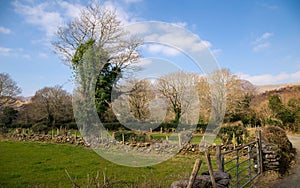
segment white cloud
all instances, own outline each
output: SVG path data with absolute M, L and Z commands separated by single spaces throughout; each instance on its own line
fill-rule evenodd
M 185 51 L 192 51 L 194 52 L 201 51 L 205 48 L 209 48 L 212 46 L 210 42 L 204 40 L 200 41 L 199 37 L 196 35 L 186 35 L 186 33 L 174 32 L 173 33 L 170 29 L 170 32 L 166 32 L 165 34 L 158 35 L 156 34 L 150 35 L 145 38 L 146 41 L 160 41 L 163 43 L 170 44 L 174 46 L 179 46 L 183 48 L 182 50 Z
M 14 7 L 16 12 L 25 16 L 25 21 L 30 24 L 38 26 L 38 28 L 46 32 L 46 36 L 48 37 L 52 37 L 57 29 L 57 26 L 63 23 L 63 19 L 60 14 L 59 12 L 55 11 L 48 10 L 51 6 L 51 4 L 47 2 L 41 3 L 37 5 L 32 6 L 19 3 L 20 2 L 16 1 L 12 3 Z
M 186 28 L 187 24 L 186 22 L 174 22 L 176 23 L 172 23 L 174 24 L 184 28 L 185 26 Z
M 21 48 L 14 49 L 12 48 L 0 47 L 0 56 L 6 56 L 15 57 L 19 57 L 27 59 L 31 58 L 32 57 L 28 54 L 24 53 L 24 50 Z
M 256 45 L 253 47 L 253 51 L 257 52 L 262 50 L 263 49 L 267 48 L 271 45 L 270 42 L 262 42 L 264 43 L 260 43 Z
M 3 56 L 7 56 L 11 53 L 9 52 L 12 52 L 12 49 L 10 48 L 0 47 L 0 55 Z
M 12 3 L 16 12 L 24 16 L 25 22 L 29 23 L 29 24 L 37 26 L 38 28 L 46 33 L 46 38 L 50 38 L 54 35 L 57 30 L 58 26 L 61 25 L 69 19 L 77 16 L 80 12 L 83 6 L 79 4 L 74 4 L 64 1 L 58 1 L 53 2 L 48 1 L 37 4 L 35 3 L 27 4 L 16 1 Z
M 277 75 L 268 74 L 258 75 L 252 75 L 241 73 L 236 73 L 241 77 L 239 78 L 247 80 L 254 84 L 260 85 L 267 84 L 285 83 L 292 82 L 298 80 L 300 80 L 300 71 L 296 71 L 298 72 L 290 73 L 285 73 L 285 72 L 277 74 Z
M 165 53 L 163 54 L 170 56 L 175 56 L 183 52 L 189 55 L 199 55 L 200 58 L 200 52 L 207 52 L 212 46 L 211 42 L 205 40 L 201 40 L 199 36 L 194 34 L 183 28 L 176 27 L 176 26 L 169 23 L 157 22 L 142 22 L 129 25 L 126 29 L 134 36 L 138 36 L 144 39 L 145 44 L 151 43 L 152 45 L 145 49 L 151 53 L 158 52 Z
M 104 7 L 109 10 L 114 11 L 116 11 L 116 15 L 119 20 L 124 24 L 128 24 L 133 21 L 132 20 L 131 16 L 124 10 L 123 6 L 122 6 L 116 2 L 112 1 L 105 1 L 104 3 Z
M 5 34 L 10 34 L 11 32 L 11 30 L 2 26 L 0 26 L 0 33 Z
M 64 15 L 70 18 L 74 18 L 79 15 L 81 11 L 81 10 L 85 7 L 79 4 L 73 4 L 66 1 L 60 1 L 59 0 L 58 5 L 65 10 Z
M 256 39 L 256 42 L 260 42 L 269 38 L 273 36 L 273 33 L 267 32 L 264 33 L 259 37 Z
M 264 33 L 260 36 L 256 38 L 254 42 L 252 43 L 253 45 L 253 51 L 257 52 L 267 48 L 271 46 L 271 42 L 270 44 L 269 40 L 274 34 L 270 32 L 266 32 Z
M 151 53 L 162 53 L 168 56 L 175 56 L 180 54 L 181 52 L 177 49 L 170 46 L 163 45 L 157 44 L 151 44 L 147 46 L 147 50 Z

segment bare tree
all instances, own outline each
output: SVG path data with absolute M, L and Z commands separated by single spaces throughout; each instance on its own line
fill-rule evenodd
M 32 97 L 30 106 L 27 110 L 33 111 L 30 113 L 31 119 L 36 122 L 43 123 L 45 123 L 49 128 L 52 127 L 52 128 L 59 124 L 61 124 L 65 122 L 72 121 L 73 117 L 72 106 L 71 96 L 64 90 L 63 90 L 61 86 L 57 86 L 53 87 L 46 87 L 37 91 L 33 97 Z
M 227 69 L 221 69 L 213 72 L 205 77 L 203 76 L 200 82 L 197 83 L 197 88 L 199 95 L 199 99 L 203 109 L 210 109 L 205 111 L 212 113 L 211 116 L 217 119 L 213 120 L 217 123 L 222 123 L 222 118 L 226 115 L 225 121 L 229 121 L 231 118 L 231 116 L 241 110 L 241 104 L 247 95 L 251 95 L 255 93 L 254 88 L 250 83 L 240 80 L 238 76 L 233 74 Z
M 140 55 L 137 49 L 141 44 L 141 40 L 130 36 L 128 32 L 124 30 L 124 28 L 121 22 L 117 17 L 115 12 L 104 8 L 98 0 L 94 0 L 86 7 L 82 9 L 79 15 L 66 25 L 58 28 L 56 35 L 56 40 L 52 43 L 56 53 L 60 55 L 65 64 L 70 66 L 74 71 L 75 75 L 79 81 L 78 85 L 85 94 L 82 96 L 88 96 L 86 92 L 95 91 L 95 100 L 97 111 L 101 121 L 105 120 L 104 114 L 109 109 L 111 101 L 111 90 L 126 69 L 128 65 L 136 62 L 140 56 Z M 92 66 L 96 68 L 91 75 L 87 75 L 92 71 L 87 71 L 87 67 Z M 94 54 L 97 57 L 90 57 Z M 85 56 L 87 60 L 83 60 Z
M 168 75 L 161 77 L 156 83 L 157 90 L 168 100 L 175 115 L 174 119 L 175 123 L 189 123 L 194 124 L 198 122 L 198 119 L 190 118 L 191 117 L 198 117 L 199 110 L 198 112 L 197 108 L 199 107 L 198 102 L 198 97 L 195 88 L 195 81 L 198 77 L 195 75 L 186 73 L 181 71 L 181 72 L 172 73 Z M 192 114 L 196 112 L 198 114 Z
M 21 89 L 17 86 L 16 82 L 12 80 L 8 74 L 4 73 L 0 73 L 0 108 L 4 106 L 9 104 L 10 103 L 15 101 L 14 97 L 21 93 Z
M 141 44 L 140 40 L 132 37 L 130 38 L 120 22 L 117 18 L 115 12 L 103 8 L 99 1 L 94 0 L 86 8 L 82 9 L 80 15 L 65 26 L 59 27 L 57 33 L 56 32 L 57 39 L 52 43 L 55 49 L 55 52 L 59 54 L 64 62 L 68 65 L 73 65 L 75 54 L 79 47 L 91 40 L 93 40 L 98 48 L 104 50 L 109 56 L 109 62 L 119 67 L 124 68 L 130 63 L 135 62 L 140 56 L 136 49 Z
M 211 105 L 210 92 L 209 93 L 210 87 L 207 80 L 207 78 L 203 75 L 199 75 L 199 77 L 196 83 L 196 85 L 195 87 L 198 93 L 200 106 L 199 117 L 202 120 L 199 122 L 206 124 L 209 122 L 211 109 Z
M 134 115 L 138 120 L 145 120 L 150 118 L 149 104 L 153 99 L 155 96 L 155 95 L 153 91 L 151 91 L 151 82 L 147 80 L 142 80 L 134 82 L 133 87 L 132 87 L 130 92 L 129 93 L 129 103 L 130 109 Z

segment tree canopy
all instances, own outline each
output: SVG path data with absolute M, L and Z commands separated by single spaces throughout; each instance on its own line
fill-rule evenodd
M 80 82 L 83 89 L 86 85 L 84 82 L 89 82 L 92 80 L 87 80 L 88 76 L 80 73 L 84 72 L 77 70 L 85 66 L 79 64 L 88 63 L 87 61 L 82 59 L 89 48 L 93 48 L 94 54 L 98 58 L 98 74 L 95 89 L 96 107 L 101 120 L 104 119 L 103 114 L 108 109 L 111 102 L 111 92 L 112 88 L 119 78 L 129 65 L 136 62 L 140 56 L 136 48 L 142 44 L 141 40 L 134 37 L 130 37 L 123 27 L 121 22 L 116 16 L 115 12 L 104 8 L 99 1 L 92 1 L 88 6 L 81 10 L 80 14 L 65 26 L 59 27 L 56 36 L 56 40 L 52 42 L 56 53 L 58 53 L 64 62 L 72 68 L 77 77 L 82 77 Z
M 6 105 L 10 102 L 11 102 L 15 100 L 14 97 L 21 93 L 21 89 L 17 86 L 16 82 L 11 79 L 9 75 L 10 74 L 4 73 L 0 73 L 0 108 L 1 108 Z

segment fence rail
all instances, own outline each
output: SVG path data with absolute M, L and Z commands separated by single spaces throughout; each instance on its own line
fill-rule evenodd
M 219 170 L 231 174 L 232 178 L 231 180 L 230 187 L 242 188 L 245 187 L 255 179 L 262 171 L 262 158 L 261 139 L 261 135 L 259 131 L 257 135 L 257 140 L 244 145 L 238 147 L 233 150 L 222 152 L 221 151 L 220 147 L 217 147 L 216 155 L 217 163 Z

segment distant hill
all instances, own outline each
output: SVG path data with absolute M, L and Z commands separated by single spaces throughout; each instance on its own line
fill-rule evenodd
M 12 107 L 17 110 L 23 109 L 26 105 L 30 103 L 30 100 L 22 100 L 24 99 L 17 97 L 19 98 L 16 98 L 7 102 L 4 106 L 7 106 Z
M 265 92 L 274 90 L 278 90 L 282 88 L 294 86 L 300 86 L 300 82 L 295 82 L 293 83 L 280 84 L 264 85 L 253 85 L 257 88 L 257 92 L 259 93 L 263 93 Z
M 281 84 L 266 86 L 260 87 L 261 91 L 255 96 L 251 103 L 253 108 L 260 108 L 264 105 L 268 103 L 268 100 L 271 95 L 275 95 L 275 94 L 279 95 L 284 105 L 285 104 L 286 105 L 290 99 L 295 98 L 300 98 L 300 83 L 290 83 L 288 84 Z

